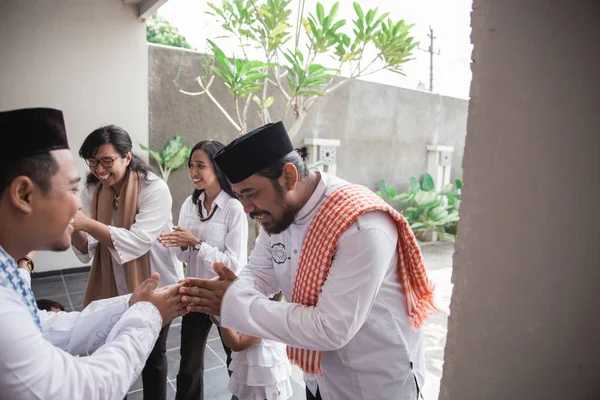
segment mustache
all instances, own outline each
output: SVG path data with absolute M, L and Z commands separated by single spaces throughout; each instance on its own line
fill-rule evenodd
M 250 218 L 255 219 L 258 217 L 260 217 L 262 215 L 269 215 L 269 213 L 265 211 L 257 211 L 249 213 Z

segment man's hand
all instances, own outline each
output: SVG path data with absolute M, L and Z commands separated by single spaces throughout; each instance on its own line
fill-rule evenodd
M 198 243 L 199 239 L 190 232 L 183 227 L 175 226 L 172 232 L 165 232 L 160 234 L 158 241 L 166 247 L 191 247 Z
M 219 276 L 218 280 L 210 280 L 198 278 L 186 278 L 183 282 L 184 286 L 179 288 L 179 293 L 183 294 L 181 301 L 187 304 L 186 310 L 192 312 L 201 312 L 219 316 L 222 298 L 229 285 L 237 278 L 237 275 L 220 262 L 214 262 L 214 270 Z
M 129 305 L 132 305 L 139 301 L 147 301 L 155 305 L 161 314 L 164 326 L 170 322 L 175 318 L 187 314 L 187 310 L 185 309 L 185 305 L 181 303 L 181 296 L 178 291 L 182 284 L 174 284 L 157 289 L 160 277 L 158 273 L 154 273 L 150 278 L 140 284 L 134 291 L 130 299 Z

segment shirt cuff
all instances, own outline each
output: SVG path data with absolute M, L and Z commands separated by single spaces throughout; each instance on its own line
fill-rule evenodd
M 114 227 L 112 226 L 108 226 L 110 234 L 110 236 L 114 249 L 109 246 L 108 247 L 109 251 L 119 264 L 123 265 L 126 261 L 124 261 L 125 259 L 119 247 L 114 239 L 115 235 Z
M 236 322 L 243 318 L 243 310 L 246 308 L 240 307 L 238 300 L 238 294 L 243 291 L 248 289 L 248 284 L 238 278 L 232 282 L 226 290 L 222 298 L 221 303 L 220 316 L 219 318 L 220 326 L 231 329 L 238 330 Z

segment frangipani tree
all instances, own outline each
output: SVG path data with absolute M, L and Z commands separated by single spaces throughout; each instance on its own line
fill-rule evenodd
M 410 34 L 411 26 L 403 20 L 393 21 L 388 17 L 389 13 L 379 13 L 378 8 L 370 9 L 365 13 L 359 3 L 353 2 L 355 18 L 350 25 L 346 20 L 336 18 L 340 3 L 336 3 L 327 12 L 321 3 L 317 3 L 315 11 L 304 16 L 304 0 L 299 0 L 297 26 L 291 26 L 291 0 L 222 0 L 220 7 L 209 2 L 210 15 L 218 18 L 224 30 L 239 41 L 245 57 L 228 57 L 213 40 L 207 41 L 214 60 L 208 75 L 195 78 L 202 90 L 196 93 L 180 90 L 186 95 L 207 95 L 241 135 L 248 130 L 248 116 L 251 108 L 255 108 L 263 124 L 281 119 L 289 123 L 289 133 L 292 138 L 298 133 L 309 111 L 319 99 L 335 91 L 351 80 L 384 70 L 403 74 L 403 65 L 411 59 L 413 50 L 418 44 Z M 233 99 L 236 114 L 232 116 L 210 92 L 216 76 L 221 78 Z M 274 92 L 279 92 L 286 102 L 282 115 L 271 116 L 272 105 L 276 102 Z M 245 49 L 249 46 L 261 49 L 265 57 L 261 60 L 250 60 Z M 322 63 L 327 58 L 335 60 L 337 68 L 327 68 Z

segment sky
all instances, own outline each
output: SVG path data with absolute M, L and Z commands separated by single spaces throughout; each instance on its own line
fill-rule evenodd
M 428 33 L 430 25 L 434 31 L 434 51 L 439 50 L 440 54 L 434 56 L 434 71 L 433 92 L 449 96 L 468 99 L 471 79 L 470 63 L 472 48 L 470 37 L 470 15 L 473 0 L 358 0 L 364 10 L 379 7 L 379 12 L 390 12 L 389 16 L 394 22 L 403 19 L 410 24 L 416 24 L 410 31 L 424 51 L 415 49 L 413 56 L 415 59 L 407 63 L 404 68 L 405 76 L 385 71 L 378 72 L 362 79 L 381 83 L 413 89 L 429 90 L 429 69 L 430 61 Z M 206 14 L 210 9 L 205 0 L 170 0 L 158 10 L 158 14 L 179 29 L 193 47 L 202 52 L 207 52 L 206 38 L 213 40 L 229 55 L 235 54 L 239 57 L 243 55 L 237 41 L 222 37 L 227 34 L 214 17 Z M 346 26 L 341 29 L 350 33 L 355 15 L 351 0 L 341 0 L 337 17 L 347 21 Z M 290 19 L 294 31 L 299 0 L 292 0 L 290 6 L 294 11 Z M 305 0 L 305 14 L 309 12 L 315 14 L 317 0 Z M 326 14 L 336 1 L 331 0 L 320 0 L 326 10 Z M 333 68 L 337 66 L 335 62 L 326 60 L 317 60 L 322 64 Z M 261 53 L 249 51 L 249 58 L 260 59 Z M 222 0 L 212 0 L 215 4 L 220 5 Z

